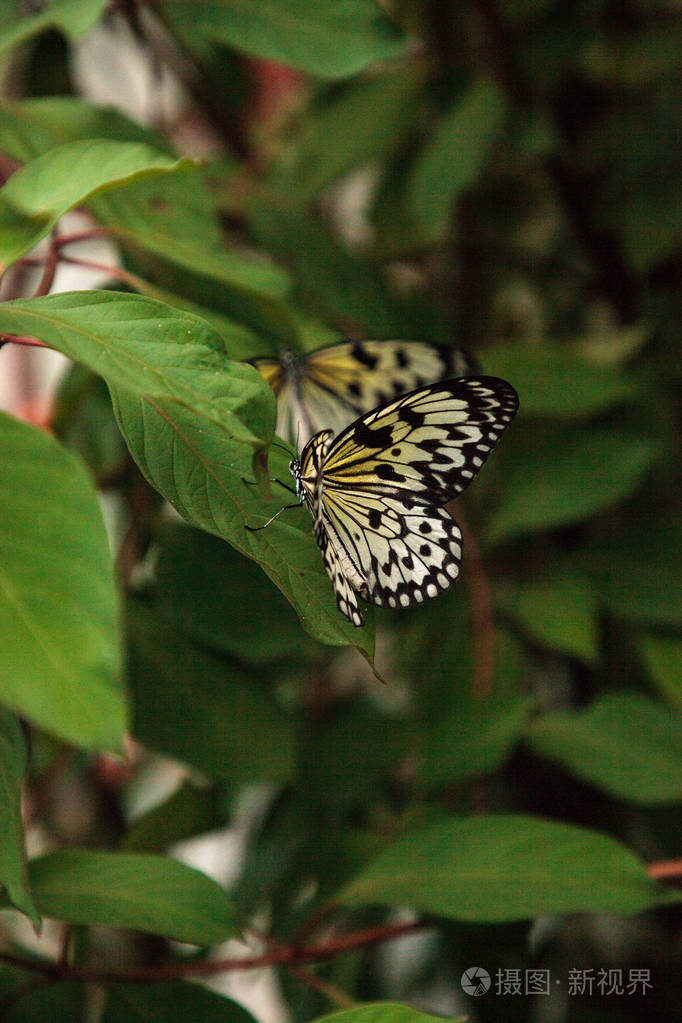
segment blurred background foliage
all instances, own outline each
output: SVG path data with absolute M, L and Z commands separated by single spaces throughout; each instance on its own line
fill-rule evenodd
M 507 378 L 519 392 L 522 411 L 458 510 L 468 543 L 462 579 L 450 593 L 405 614 L 376 613 L 378 683 L 356 652 L 324 646 L 303 633 L 296 615 L 258 566 L 217 538 L 174 519 L 127 454 L 103 380 L 78 363 L 62 379 L 50 420 L 58 440 L 85 462 L 105 499 L 125 601 L 128 683 L 136 752 L 125 766 L 77 752 L 34 729 L 29 770 L 38 829 L 54 843 L 161 853 L 190 838 L 247 821 L 244 853 L 230 875 L 236 911 L 285 944 L 401 835 L 448 816 L 509 815 L 508 841 L 483 849 L 510 892 L 528 865 L 512 840 L 526 814 L 598 830 L 653 864 L 682 856 L 682 638 L 679 419 L 682 246 L 682 17 L 677 2 L 465 0 L 249 4 L 130 1 L 22 10 L 0 4 L 5 93 L 0 115 L 0 159 L 4 175 L 67 142 L 94 139 L 146 143 L 162 153 L 202 157 L 202 167 L 137 181 L 85 200 L 92 220 L 114 240 L 120 261 L 109 281 L 207 319 L 234 360 L 277 351 L 282 344 L 309 351 L 347 336 L 413 338 L 471 350 L 487 372 Z M 673 1020 L 679 1000 L 680 911 L 673 905 L 620 918 L 602 901 L 563 906 L 600 912 L 565 915 L 555 901 L 509 917 L 444 910 L 398 889 L 363 905 L 349 895 L 340 919 L 357 930 L 396 919 L 374 905 L 417 905 L 433 921 L 425 939 L 344 953 L 316 969 L 317 987 L 281 968 L 277 975 L 290 1020 L 308 1020 L 330 1010 L 329 990 L 363 1001 L 389 999 L 478 1020 Z M 112 48 L 133 48 L 148 77 L 146 117 L 95 103 L 83 83 L 90 27 Z M 458 978 L 473 963 L 490 971 L 544 967 L 563 982 L 551 996 L 464 998 Z M 645 995 L 568 996 L 564 978 L 571 969 L 647 968 L 654 986 Z M 135 797 L 165 760 L 188 766 L 182 784 L 143 813 Z M 180 1019 L 181 997 L 162 986 L 120 994 L 154 1019 Z M 559 888 L 575 864 L 553 857 L 550 835 L 530 845 L 533 862 Z M 80 995 L 63 985 L 48 1011 L 70 1019 Z M 11 1005 L 10 1013 L 37 1011 L 40 991 Z M 595 848 L 578 869 L 598 871 L 604 852 Z M 111 994 L 104 1019 L 129 1019 Z M 192 1018 L 229 1018 L 207 1002 Z M 439 858 L 421 866 L 438 891 Z M 647 907 L 625 896 L 614 912 Z M 4 297 L 20 297 L 27 268 Z M 86 937 L 73 955 L 93 955 Z M 151 963 L 159 948 L 137 950 Z

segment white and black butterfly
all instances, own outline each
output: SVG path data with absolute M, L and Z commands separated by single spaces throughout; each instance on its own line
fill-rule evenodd
M 356 418 L 392 398 L 443 378 L 462 376 L 476 371 L 474 361 L 468 353 L 457 349 L 445 350 L 424 342 L 395 340 L 345 341 L 301 356 L 284 348 L 279 358 L 262 357 L 251 360 L 273 389 L 277 402 L 277 434 L 292 443 L 305 444 L 313 434 L 327 428 L 337 434 Z
M 354 421 L 334 440 L 332 429 L 319 432 L 305 445 L 300 458 L 289 463 L 299 499 L 313 514 L 315 536 L 332 583 L 339 609 L 356 627 L 364 624 L 356 596 L 380 606 L 407 607 L 439 594 L 457 578 L 462 555 L 461 529 L 443 506 L 467 487 L 518 410 L 518 396 L 510 384 L 498 378 L 482 376 L 445 380 L 416 390 L 388 402 Z

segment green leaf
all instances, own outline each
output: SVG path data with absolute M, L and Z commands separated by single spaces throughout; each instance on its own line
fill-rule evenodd
M 40 924 L 40 918 L 27 883 L 24 843 L 24 834 L 21 807 L 22 786 L 27 762 L 26 744 L 19 722 L 12 714 L 0 706 L 0 885 L 4 886 L 13 905 L 26 914 L 37 929 Z
M 48 1020 L 52 1023 L 69 1023 L 86 1018 L 86 1006 L 88 1002 L 88 993 L 85 985 L 78 982 L 65 982 L 45 984 L 36 978 L 36 974 L 22 971 L 13 984 L 8 983 L 0 985 L 3 1023 L 34 1023 L 39 1020 Z
M 127 455 L 126 446 L 116 423 L 107 386 L 103 379 L 80 364 L 74 362 L 59 383 L 52 420 L 52 428 L 58 439 L 82 458 L 96 478 L 110 477 L 125 464 Z
M 86 140 L 60 146 L 31 161 L 15 173 L 0 191 L 0 271 L 4 269 L 31 248 L 50 231 L 60 217 L 70 209 L 99 193 L 148 176 L 184 170 L 194 165 L 188 160 L 178 161 L 143 144 L 114 142 L 106 140 Z
M 400 145 L 411 120 L 424 83 L 422 70 L 415 67 L 352 81 L 340 92 L 337 86 L 319 99 L 307 113 L 306 120 L 291 152 L 287 154 L 269 182 L 270 187 L 290 203 L 292 192 L 298 203 L 312 198 L 322 189 L 353 169 L 377 160 Z
M 663 903 L 679 902 L 681 896 L 656 884 L 632 852 L 605 834 L 554 821 L 512 814 L 469 818 L 447 818 L 406 834 L 381 854 L 336 896 L 335 903 L 355 908 L 376 905 L 411 905 L 420 911 L 451 919 L 487 923 L 528 919 L 539 915 L 581 912 L 629 914 Z
M 443 117 L 414 167 L 411 202 L 415 214 L 429 236 L 435 239 L 440 238 L 447 229 L 451 210 L 460 195 L 476 181 L 486 160 L 503 121 L 505 112 L 503 96 L 492 82 L 480 81 L 470 86 Z
M 274 400 L 271 390 L 253 367 L 225 359 L 221 339 L 205 321 L 142 296 L 104 291 L 64 293 L 6 303 L 0 307 L 0 332 L 32 335 L 103 376 L 111 388 L 122 387 L 133 394 L 142 395 L 150 416 L 158 403 L 152 399 L 171 399 L 192 410 L 197 425 L 205 420 L 220 432 L 223 457 L 226 437 L 255 448 L 270 442 L 274 418 Z
M 215 287 L 215 283 L 234 289 L 248 297 L 263 296 L 270 299 L 282 299 L 291 292 L 290 277 L 285 271 L 269 262 L 229 251 L 223 245 L 215 198 L 209 191 L 200 171 L 195 170 L 186 175 L 139 181 L 97 197 L 88 203 L 93 214 L 123 246 L 141 249 L 192 274 L 204 277 Z
M 405 51 L 407 40 L 381 11 L 374 0 L 318 0 L 312 7 L 308 0 L 214 0 L 197 5 L 191 0 L 166 0 L 164 13 L 181 33 L 188 30 L 211 41 L 225 44 L 254 55 L 277 61 L 321 77 L 336 78 L 357 73 L 375 61 L 388 59 Z
M 658 515 L 650 514 L 633 521 L 624 534 L 604 538 L 584 550 L 584 569 L 593 576 L 601 598 L 610 612 L 622 620 L 668 627 L 676 627 L 682 625 L 682 530 L 673 515 L 664 522 Z
M 303 639 L 295 613 L 257 565 L 214 536 L 178 525 L 167 525 L 159 535 L 155 594 L 158 611 L 171 626 L 193 639 L 240 660 L 243 664 L 262 665 L 284 660 L 304 665 L 320 649 Z M 235 608 L 239 608 L 239 629 L 235 628 Z
M 520 411 L 524 415 L 577 418 L 600 413 L 633 397 L 635 390 L 633 382 L 617 369 L 596 364 L 581 356 L 554 346 L 523 347 L 510 344 L 486 350 L 481 354 L 481 362 L 485 372 L 511 381 L 521 397 Z
M 192 274 L 202 274 L 215 292 L 215 283 L 250 297 L 282 298 L 291 291 L 291 282 L 283 270 L 267 262 L 225 250 L 216 198 L 208 188 L 202 170 L 189 168 L 182 174 L 141 178 L 90 198 L 87 203 L 93 214 L 127 250 L 141 249 Z M 115 110 L 94 107 L 70 97 L 42 97 L 37 99 L 0 106 L 0 148 L 16 159 L 29 161 L 61 144 L 99 138 L 118 141 L 143 143 L 162 151 L 166 150 L 166 142 L 155 133 L 139 126 Z M 214 313 L 229 341 L 249 333 L 245 329 Z M 263 344 L 252 343 L 246 351 L 229 350 L 233 357 L 249 357 L 262 352 Z M 166 300 L 171 304 L 182 304 L 179 296 L 167 297 L 148 283 L 145 294 Z
M 165 151 L 165 143 L 160 135 L 132 121 L 119 111 L 112 108 L 98 107 L 73 96 L 42 96 L 18 101 L 0 100 L 0 150 L 24 164 L 63 144 L 90 139 L 107 139 L 111 141 L 145 143 L 158 150 Z
M 144 931 L 203 946 L 222 942 L 236 934 L 233 905 L 224 890 L 206 875 L 175 860 L 151 854 L 113 853 L 73 848 L 50 853 L 29 863 L 29 875 L 38 906 L 45 915 L 74 924 L 99 925 Z
M 107 999 L 100 1023 L 133 1023 L 138 1020 L 156 1020 L 168 1023 L 255 1023 L 254 1017 L 239 1004 L 200 985 L 179 980 L 168 983 L 142 984 L 122 984 L 110 985 L 107 990 Z
M 533 429 L 522 430 L 518 424 L 506 439 L 496 459 L 496 466 L 505 479 L 505 498 L 492 516 L 489 526 L 489 540 L 496 542 L 585 520 L 610 506 L 628 498 L 637 488 L 657 457 L 657 446 L 646 438 L 606 428 L 587 426 L 569 431 Z
M 199 834 L 226 826 L 227 816 L 224 797 L 218 789 L 211 787 L 198 787 L 184 781 L 179 789 L 165 801 L 132 822 L 124 840 L 124 851 L 139 852 L 163 852 L 171 845 Z
M 434 723 L 427 736 L 423 759 L 417 771 L 417 783 L 420 789 L 428 791 L 495 771 L 507 758 L 521 736 L 532 704 L 526 697 L 516 695 L 510 698 L 463 702 Z
M 234 663 L 217 657 L 193 645 L 174 628 L 167 625 L 139 600 L 130 602 L 129 625 L 130 644 L 128 668 L 134 708 L 133 733 L 145 745 L 191 764 L 212 777 L 229 780 L 235 784 L 251 781 L 287 781 L 293 773 L 294 753 L 293 723 L 277 706 L 260 679 L 249 676 Z M 233 611 L 233 627 L 239 622 Z
M 673 710 L 635 693 L 622 692 L 604 696 L 583 711 L 548 713 L 537 718 L 527 727 L 527 740 L 532 749 L 540 755 L 559 763 L 572 773 L 605 790 L 617 798 L 644 804 L 682 801 L 682 721 Z
M 3 669 L 0 679 L 0 700 L 45 730 L 78 745 L 119 750 L 126 723 L 126 705 L 120 685 L 120 645 L 117 601 L 110 550 L 99 505 L 88 475 L 78 459 L 60 447 L 49 435 L 0 413 L 0 641 Z
M 106 6 L 106 0 L 54 0 L 45 9 L 36 13 L 19 13 L 20 6 L 15 3 L 3 3 L 0 9 L 0 54 L 49 29 L 58 29 L 72 39 L 78 39 L 91 29 L 100 16 Z
M 592 665 L 598 658 L 598 604 L 595 588 L 586 577 L 566 569 L 559 569 L 550 575 L 515 588 L 504 590 L 499 599 L 499 605 L 523 630 L 529 636 L 541 645 L 570 655 Z
M 291 267 L 307 293 L 311 295 L 315 303 L 344 323 L 349 318 L 362 324 L 376 337 L 403 336 L 404 318 L 396 307 L 389 290 L 374 266 L 367 261 L 352 255 L 336 241 L 323 224 L 304 211 L 291 208 L 287 203 L 259 196 L 251 208 L 253 228 L 259 241 L 286 265 Z
M 314 1023 L 430 1023 L 441 1021 L 442 1017 L 429 1014 L 409 1006 L 391 1002 L 377 1002 L 356 1006 L 352 1008 L 332 1013 L 318 1018 Z M 464 1023 L 467 1017 L 459 1016 L 455 1017 L 448 1017 L 451 1023 Z
M 682 711 L 682 637 L 669 635 L 643 634 L 640 638 L 639 645 L 640 652 L 650 677 L 656 684 L 660 692 Z
M 291 508 L 265 529 L 253 533 L 244 527 L 262 525 L 282 506 L 275 490 L 273 501 L 265 504 L 256 487 L 243 481 L 253 479 L 251 452 L 242 445 L 226 448 L 223 430 L 214 424 L 199 420 L 179 404 L 158 401 L 153 408 L 120 390 L 113 395 L 116 414 L 132 455 L 151 484 L 164 495 L 189 522 L 225 538 L 240 551 L 258 562 L 295 608 L 304 628 L 315 638 L 332 645 L 354 645 L 368 658 L 372 657 L 374 639 L 372 626 L 357 629 L 339 613 L 313 532 L 311 516 L 304 508 Z M 270 475 L 284 482 L 291 477 L 288 468 L 289 456 L 274 447 L 269 452 Z
M 304 735 L 299 756 L 299 785 L 306 799 L 326 809 L 331 805 L 366 804 L 374 801 L 382 783 L 394 772 L 398 770 L 414 744 L 414 723 L 410 718 L 382 713 L 363 701 L 339 709 L 333 719 L 321 725 L 314 735 Z

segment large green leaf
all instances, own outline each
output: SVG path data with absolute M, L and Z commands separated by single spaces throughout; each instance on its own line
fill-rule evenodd
M 193 166 L 191 161 L 174 159 L 144 144 L 115 142 L 100 139 L 75 142 L 60 146 L 31 161 L 15 173 L 0 191 L 0 272 L 31 248 L 50 231 L 60 217 L 70 209 L 99 193 L 148 176 L 188 169 Z
M 421 790 L 432 790 L 496 770 L 505 760 L 521 737 L 530 708 L 530 700 L 517 695 L 511 698 L 463 701 L 433 723 L 427 735 L 423 758 L 417 772 L 417 782 Z
M 443 1017 L 428 1014 L 409 1006 L 391 1002 L 378 1002 L 360 1005 L 323 1016 L 318 1018 L 314 1023 L 435 1023 Z M 469 1017 L 448 1017 L 451 1023 L 463 1023 Z
M 277 508 L 264 503 L 256 489 L 243 481 L 253 477 L 252 450 L 270 442 L 274 420 L 274 396 L 259 372 L 251 366 L 226 360 L 222 340 L 205 321 L 144 297 L 113 292 L 75 292 L 0 305 L 0 332 L 35 335 L 103 376 L 111 389 L 117 417 L 130 451 L 148 480 L 191 522 L 226 539 L 244 553 L 258 561 L 298 611 L 305 628 L 322 641 L 336 645 L 352 644 L 371 655 L 373 640 L 370 629 L 357 630 L 339 614 L 313 535 L 311 518 L 303 509 L 290 512 L 263 532 L 249 532 L 244 526 L 262 524 Z M 273 467 L 281 481 L 289 479 L 288 458 L 272 451 Z
M 635 693 L 623 692 L 603 696 L 587 709 L 576 712 L 556 712 L 539 716 L 528 726 L 526 738 L 532 749 L 541 755 L 559 763 L 571 772 L 619 798 L 640 803 L 682 802 L 682 721 L 673 710 Z
M 569 431 L 535 427 L 522 430 L 519 424 L 505 440 L 495 462 L 505 481 L 504 497 L 489 523 L 489 539 L 496 541 L 582 521 L 610 506 L 631 496 L 657 457 L 657 448 L 653 441 L 643 437 L 603 427 L 586 426 Z
M 510 380 L 521 397 L 520 410 L 522 415 L 536 415 L 577 418 L 599 413 L 632 397 L 635 392 L 634 383 L 619 369 L 599 365 L 571 351 L 565 351 L 555 345 L 524 347 L 517 345 L 506 345 L 484 351 L 480 358 L 485 372 Z
M 150 129 L 136 123 L 117 110 L 106 107 L 98 107 L 73 96 L 43 96 L 19 101 L 0 101 L 0 149 L 15 160 L 26 163 L 63 144 L 90 139 L 108 139 L 112 141 L 145 143 L 158 150 L 165 151 L 166 147 L 162 138 Z
M 356 73 L 375 61 L 387 59 L 404 51 L 407 40 L 381 11 L 375 0 L 319 0 L 313 5 L 307 0 L 211 0 L 198 5 L 191 0 L 165 0 L 163 10 L 181 34 L 188 32 L 212 41 L 224 43 L 248 53 L 274 60 L 323 77 L 336 78 Z
M 50 1020 L 50 1023 L 73 1023 L 84 1018 L 88 1001 L 88 991 L 84 984 L 77 982 L 67 982 L 44 984 L 28 971 L 14 972 L 14 976 L 3 983 L 4 978 L 0 977 L 0 1000 L 3 1023 L 34 1023 L 38 1020 Z
M 38 907 L 47 916 L 75 924 L 100 925 L 146 931 L 197 945 L 208 945 L 221 942 L 235 935 L 236 929 L 232 903 L 222 888 L 204 874 L 177 861 L 153 854 L 113 853 L 73 848 L 50 853 L 29 863 L 29 875 Z
M 657 686 L 660 692 L 682 711 L 682 637 L 674 635 L 643 634 L 639 641 L 639 647 L 642 658 L 650 676 Z
M 294 724 L 277 706 L 259 678 L 248 675 L 234 663 L 217 657 L 192 644 L 175 628 L 168 625 L 141 601 L 131 601 L 128 618 L 130 644 L 128 668 L 133 700 L 133 733 L 149 747 L 191 764 L 210 776 L 238 784 L 250 781 L 284 782 L 292 775 L 294 760 Z M 232 619 L 232 628 L 239 626 L 239 613 L 234 609 Z
M 595 588 L 589 579 L 565 566 L 544 577 L 539 577 L 531 582 L 503 591 L 499 601 L 501 607 L 523 630 L 526 634 L 543 646 L 566 653 L 592 664 L 597 658 L 598 626 L 597 618 L 598 604 Z
M 321 649 L 311 642 L 306 644 L 294 612 L 256 563 L 242 556 L 225 542 L 204 532 L 179 525 L 166 525 L 158 536 L 155 596 L 157 609 L 166 622 L 192 639 L 208 645 L 249 665 L 264 665 L 285 660 L 301 668 Z M 239 610 L 239 628 L 235 628 L 235 612 Z
M 109 546 L 97 498 L 83 465 L 47 434 L 0 413 L 0 644 L 3 668 L 0 678 L 0 700 L 44 729 L 80 746 L 119 748 L 126 723 L 125 699 L 120 686 L 120 647 L 116 594 Z
M 663 520 L 654 512 L 632 520 L 625 532 L 604 537 L 585 549 L 582 563 L 585 571 L 593 577 L 601 599 L 612 614 L 625 621 L 649 624 L 665 628 L 682 626 L 682 531 L 678 517 L 671 516 Z
M 268 442 L 272 436 L 274 401 L 272 393 L 259 373 L 250 366 L 226 360 L 222 340 L 205 321 L 143 296 L 105 291 L 67 293 L 6 303 L 0 307 L 0 331 L 35 336 L 104 377 L 110 387 L 121 387 L 151 403 L 152 398 L 169 398 L 191 410 L 198 424 L 205 418 L 220 432 L 223 446 L 227 437 L 256 448 Z
M 153 407 L 141 399 L 117 390 L 114 395 L 115 412 L 134 458 L 151 484 L 162 493 L 189 522 L 226 539 L 238 550 L 257 561 L 295 608 L 303 626 L 313 637 L 332 645 L 354 645 L 370 658 L 373 652 L 373 632 L 369 610 L 370 626 L 358 630 L 340 614 L 314 538 L 310 514 L 303 508 L 291 508 L 265 529 L 253 533 L 245 527 L 262 526 L 281 506 L 292 503 L 290 495 L 279 496 L 281 488 L 273 487 L 273 501 L 264 503 L 258 488 L 245 482 L 253 480 L 251 453 L 244 445 L 226 445 L 223 432 L 217 425 L 201 420 L 178 403 L 156 402 Z M 268 456 L 271 475 L 285 483 L 290 478 L 288 467 L 289 456 L 273 446 Z
M 470 86 L 443 117 L 414 167 L 411 202 L 415 214 L 429 237 L 438 238 L 446 231 L 451 209 L 461 193 L 476 181 L 502 124 L 504 113 L 504 97 L 491 81 L 480 81 Z
M 96 22 L 106 6 L 106 0 L 54 0 L 42 10 L 32 13 L 29 5 L 24 5 L 25 10 L 20 12 L 22 5 L 4 0 L 0 5 L 0 53 L 28 40 L 39 33 L 49 29 L 57 29 L 71 38 L 76 39 L 84 35 Z
M 100 1023 L 133 1023 L 137 1021 L 154 1020 L 165 1023 L 255 1023 L 254 1017 L 239 1004 L 200 985 L 179 980 L 168 983 L 143 984 L 117 984 L 108 986 L 106 1003 Z
M 222 786 L 197 786 L 186 781 L 167 799 L 131 822 L 125 837 L 123 847 L 126 851 L 139 852 L 163 852 L 174 844 L 207 831 L 213 831 L 226 826 L 228 822 L 227 800 Z
M 27 760 L 26 744 L 19 721 L 10 713 L 0 706 L 0 885 L 4 886 L 11 903 L 29 916 L 36 927 L 40 925 L 40 918 L 27 883 L 24 847 L 24 834 L 21 807 L 22 786 Z
M 663 903 L 680 901 L 678 895 L 657 885 L 631 851 L 605 834 L 554 821 L 518 815 L 502 814 L 472 818 L 448 818 L 408 833 L 383 852 L 336 896 L 335 903 L 355 908 L 371 905 L 410 905 L 423 912 L 452 919 L 490 923 L 525 919 L 546 914 L 581 912 L 601 912 L 629 914 Z

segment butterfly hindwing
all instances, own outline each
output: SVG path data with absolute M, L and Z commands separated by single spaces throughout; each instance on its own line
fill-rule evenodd
M 316 435 L 304 449 L 300 463 L 291 464 L 298 488 L 315 519 L 315 534 L 341 610 L 355 625 L 363 624 L 353 589 L 368 601 L 384 606 L 407 607 L 436 595 L 451 584 L 458 575 L 462 549 L 460 529 L 443 506 L 470 483 L 517 410 L 518 399 L 512 387 L 498 378 L 477 377 L 443 381 L 414 391 L 363 416 L 332 441 L 330 430 Z
M 335 535 L 353 569 L 345 574 L 354 579 L 362 598 L 381 606 L 407 607 L 436 595 L 457 579 L 462 554 L 461 533 L 457 524 L 446 510 L 403 495 L 388 497 L 350 489 L 341 493 L 336 491 L 325 493 L 322 499 L 324 511 L 322 520 L 329 535 Z

